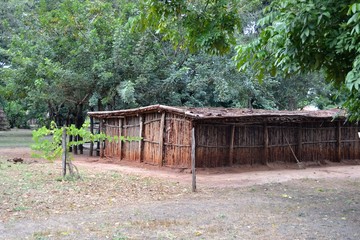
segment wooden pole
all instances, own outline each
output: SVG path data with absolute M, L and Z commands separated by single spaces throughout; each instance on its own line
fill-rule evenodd
M 90 131 L 92 135 L 94 132 L 94 120 L 92 116 L 90 116 Z M 90 145 L 89 156 L 93 156 L 93 151 L 94 145 L 93 141 L 90 141 Z
M 141 139 L 139 141 L 139 150 L 138 148 L 139 154 L 139 162 L 142 162 L 142 153 L 143 143 L 142 139 L 143 135 L 143 118 L 142 114 L 139 118 L 139 125 L 140 123 L 139 130 L 139 136 Z
M 305 167 L 302 165 L 302 163 L 297 157 L 288 140 L 285 135 L 284 137 L 285 141 L 286 141 L 288 146 L 296 161 L 299 167 L 301 168 Z
M 230 134 L 230 141 L 229 158 L 229 166 L 232 166 L 233 165 L 234 157 L 234 145 L 235 129 L 235 125 L 232 125 L 230 131 L 231 129 Z
M 96 156 L 100 156 L 100 144 L 101 140 L 99 140 L 97 141 L 96 152 Z M 100 122 L 99 123 L 99 127 L 97 131 L 98 134 L 100 134 Z M 100 121 L 102 120 L 98 120 Z
M 122 132 L 123 124 L 123 120 L 121 117 L 119 120 L 119 138 L 122 138 L 121 137 L 123 133 Z M 120 139 L 119 140 L 119 158 L 121 162 L 122 159 L 122 153 L 123 141 Z
M 341 152 L 341 123 L 339 119 L 337 122 L 337 160 L 339 163 L 342 159 Z
M 193 125 L 192 129 L 191 148 L 191 160 L 192 178 L 192 192 L 196 192 L 196 145 L 195 132 L 195 128 Z
M 99 140 L 100 142 L 100 156 L 101 158 L 104 157 L 104 142 L 103 140 Z M 103 119 L 100 119 L 99 128 L 100 133 L 104 132 L 103 131 Z
M 158 159 L 159 166 L 163 166 L 164 148 L 164 142 L 165 120 L 165 112 L 163 112 L 161 117 L 159 133 L 159 161 Z
M 67 139 L 66 126 L 63 126 L 62 139 L 62 176 L 65 177 L 66 173 L 67 156 Z
M 268 165 L 268 157 L 269 159 L 268 154 L 269 150 L 268 149 L 269 142 L 268 131 L 268 127 L 266 123 L 265 123 L 263 127 L 264 132 L 263 133 L 264 144 L 263 153 L 263 159 L 264 157 L 263 163 L 266 165 Z

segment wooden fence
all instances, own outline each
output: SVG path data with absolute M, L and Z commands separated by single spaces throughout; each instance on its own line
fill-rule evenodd
M 278 161 L 283 162 L 296 162 L 295 156 L 301 161 L 337 161 L 360 158 L 359 139 L 358 135 L 359 127 L 347 124 L 343 125 L 339 122 L 309 122 L 311 123 L 287 124 L 240 125 L 225 125 L 203 124 L 197 125 L 196 138 L 196 167 L 211 167 L 230 166 L 234 164 L 264 164 Z
M 110 136 L 122 136 L 141 137 L 142 141 L 119 141 L 105 142 L 104 156 L 115 158 L 121 160 L 137 161 L 155 165 L 173 167 L 173 166 L 187 168 L 191 155 L 191 122 L 174 114 L 156 113 L 149 113 L 139 116 L 133 116 L 121 118 L 114 118 L 106 119 L 104 126 L 103 132 Z
M 283 162 L 295 162 L 295 156 L 301 161 L 340 161 L 344 159 L 360 159 L 358 131 L 359 127 L 355 125 L 345 124 L 339 121 L 330 122 L 324 121 L 318 121 L 298 123 L 277 123 L 257 124 L 229 123 L 223 124 L 207 122 L 197 122 L 174 113 L 158 112 L 153 112 L 134 116 L 126 116 L 119 118 L 106 118 L 103 127 L 103 131 L 110 136 L 132 136 L 141 137 L 142 141 L 122 142 L 105 142 L 104 156 L 121 160 L 138 161 L 154 165 L 181 168 L 191 168 L 192 130 L 195 126 L 195 145 L 196 167 L 215 167 L 250 164 L 265 164 L 278 161 Z

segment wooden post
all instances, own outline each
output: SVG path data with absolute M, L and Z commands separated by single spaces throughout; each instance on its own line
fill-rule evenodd
M 90 131 L 92 135 L 94 132 L 94 120 L 92 116 L 90 116 Z M 93 154 L 94 142 L 92 141 L 90 141 L 90 145 L 89 156 L 93 156 Z
M 296 154 L 299 160 L 302 161 L 302 127 L 301 123 L 300 123 L 297 130 L 298 130 L 297 133 L 298 143 L 297 150 L 297 154 Z
M 337 137 L 337 160 L 339 163 L 342 159 L 341 152 L 341 123 L 339 119 L 337 122 L 337 135 L 336 133 Z
M 196 192 L 196 145 L 195 132 L 195 128 L 193 125 L 192 129 L 191 148 L 191 161 L 192 179 L 192 192 Z
M 62 176 L 65 177 L 66 173 L 67 157 L 67 139 L 66 126 L 63 126 L 62 139 Z
M 96 156 L 100 156 L 100 144 L 101 140 L 99 140 L 97 141 L 96 152 Z M 99 123 L 99 127 L 97 131 L 98 134 L 100 134 L 100 121 Z
M 143 117 L 144 116 L 140 115 L 139 120 L 139 136 L 141 139 L 139 141 L 139 150 L 138 148 L 139 154 L 139 162 L 142 162 L 142 153 L 143 143 L 142 139 L 143 135 Z
M 104 142 L 103 140 L 99 140 L 100 142 L 100 156 L 101 158 L 104 157 Z M 103 131 L 103 119 L 100 119 L 99 128 L 99 132 L 102 133 Z
M 123 120 L 121 117 L 119 120 L 119 138 L 122 138 L 121 137 L 123 133 L 122 132 L 123 124 Z M 122 153 L 123 141 L 120 139 L 119 140 L 119 158 L 121 162 L 122 159 Z
M 264 158 L 263 162 L 266 166 L 268 163 L 268 150 L 269 152 L 268 148 L 269 142 L 268 131 L 268 127 L 266 123 L 265 123 L 263 127 L 264 132 L 263 133 L 264 146 L 263 151 L 263 158 Z
M 159 166 L 163 166 L 164 144 L 164 140 L 165 116 L 165 112 L 163 112 L 161 117 L 159 133 Z
M 232 166 L 233 165 L 234 157 L 234 145 L 235 129 L 235 125 L 231 125 L 230 137 L 230 141 L 229 158 L 229 166 Z

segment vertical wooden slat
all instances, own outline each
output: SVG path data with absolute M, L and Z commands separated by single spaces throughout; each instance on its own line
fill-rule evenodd
M 302 162 L 302 125 L 301 122 L 298 126 L 297 131 L 297 152 L 296 154 L 300 162 L 301 160 Z
M 163 112 L 161 118 L 159 132 L 159 155 L 158 164 L 161 166 L 163 166 L 164 146 L 164 134 L 165 128 L 164 130 L 165 124 L 165 112 Z
M 90 131 L 92 135 L 94 132 L 94 119 L 91 115 L 90 118 Z M 92 141 L 90 141 L 90 145 L 89 156 L 93 156 L 93 154 L 94 142 Z
M 338 121 L 337 122 L 337 160 L 339 163 L 342 159 L 341 154 L 341 124 L 340 120 Z
M 235 125 L 232 125 L 230 131 L 231 131 L 230 134 L 230 141 L 229 158 L 229 166 L 232 166 L 233 165 L 234 157 L 234 146 L 235 130 Z
M 122 136 L 123 119 L 121 117 L 119 120 L 119 130 L 118 128 L 119 134 L 119 158 L 121 162 L 122 159 L 122 151 L 123 141 L 121 140 Z
M 268 163 L 268 148 L 269 144 L 268 131 L 268 127 L 266 123 L 265 123 L 263 127 L 263 138 L 264 142 L 263 145 L 264 143 L 263 154 L 263 158 L 264 158 L 263 162 L 266 166 Z
M 96 150 L 96 156 L 100 156 L 100 144 L 101 140 L 99 140 L 97 141 Z M 97 130 L 97 133 L 100 134 L 100 123 L 101 119 L 99 119 L 99 126 Z
M 195 128 L 193 125 L 191 133 L 192 134 L 191 141 L 191 160 L 192 178 L 192 192 L 196 192 L 196 167 L 195 169 L 196 163 L 196 145 L 195 132 Z
M 103 140 L 99 140 L 100 142 L 100 156 L 101 158 L 104 157 L 104 142 Z M 104 131 L 103 126 L 103 119 L 100 119 L 99 128 L 100 133 L 102 133 Z
M 143 135 L 143 117 L 144 116 L 140 115 L 139 120 L 139 125 L 140 123 L 139 130 L 139 138 L 140 136 L 139 145 L 139 161 L 142 162 L 142 158 L 143 146 L 143 139 L 142 141 Z

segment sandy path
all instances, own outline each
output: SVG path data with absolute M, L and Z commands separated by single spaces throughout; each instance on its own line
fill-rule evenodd
M 347 163 L 327 165 L 319 167 L 310 167 L 303 169 L 297 169 L 295 165 L 279 165 L 274 168 L 262 166 L 253 167 L 247 166 L 230 168 L 200 169 L 197 173 L 197 186 L 216 187 L 237 187 L 271 183 L 284 182 L 297 179 L 313 179 L 336 178 L 350 179 L 353 178 L 360 178 L 360 165 L 351 165 Z M 97 157 L 90 157 L 86 155 L 77 155 L 75 158 L 75 163 L 79 168 L 83 167 L 96 169 L 100 171 L 105 170 L 119 171 L 129 173 L 133 173 L 145 176 L 150 176 L 168 179 L 182 183 L 191 184 L 192 179 L 192 175 L 175 169 L 166 168 L 162 168 L 155 166 L 151 166 L 146 164 L 123 161 L 118 161 L 111 159 L 101 159 Z M 29 148 L 0 148 L 0 155 L 5 158 L 14 157 L 21 157 L 25 159 L 30 159 L 31 152 Z
M 273 168 L 244 166 L 231 168 L 200 169 L 197 175 L 198 192 L 193 194 L 177 194 L 168 199 L 143 201 L 104 206 L 100 209 L 86 209 L 60 214 L 53 214 L 36 219 L 26 218 L 0 223 L 0 239 L 9 240 L 14 239 L 252 239 L 256 240 L 269 239 L 319 239 L 323 240 L 334 239 L 344 239 L 355 240 L 360 239 L 360 224 L 359 220 L 360 208 L 359 188 L 360 184 L 360 165 L 351 165 L 339 164 L 325 167 L 309 167 L 305 169 L 294 169 L 295 166 L 278 165 Z M 123 161 L 114 164 L 108 159 L 84 156 L 76 156 L 75 162 L 79 169 L 93 169 L 97 171 L 110 171 L 137 174 L 144 176 L 151 176 L 191 185 L 191 174 L 171 169 Z M 10 149 L 0 148 L 0 159 L 21 157 L 27 160 L 30 158 L 30 150 L 25 148 Z M 105 195 L 101 202 L 107 202 L 109 196 Z

